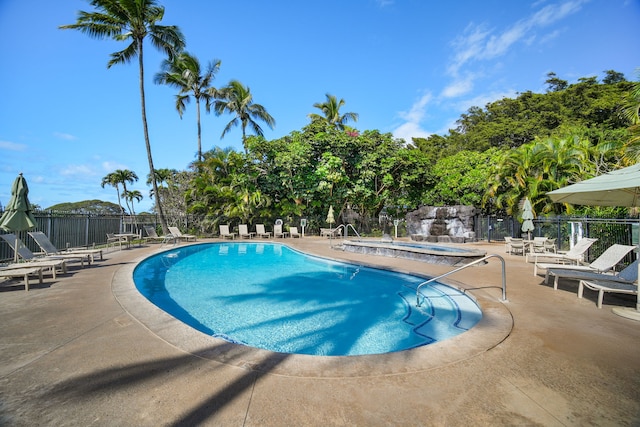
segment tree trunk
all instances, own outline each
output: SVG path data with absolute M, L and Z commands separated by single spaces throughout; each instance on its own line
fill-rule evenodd
M 154 194 L 158 195 L 158 190 L 157 183 L 155 179 L 155 171 L 153 163 L 150 143 L 146 115 L 146 106 L 145 101 L 144 80 L 143 53 L 143 45 L 142 40 L 138 40 L 138 47 L 139 71 L 140 77 L 139 84 L 140 88 L 141 102 L 142 116 L 144 136 L 148 160 L 150 172 Z M 165 235 L 169 233 L 168 227 L 159 197 L 155 197 L 156 210 L 159 216 L 163 232 Z
M 197 97 L 196 99 L 197 117 L 197 127 L 198 149 L 198 161 L 200 162 L 202 161 L 202 157 L 201 136 L 201 131 L 200 110 L 200 101 Z

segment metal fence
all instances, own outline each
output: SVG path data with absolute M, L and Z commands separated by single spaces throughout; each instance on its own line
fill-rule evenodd
M 157 227 L 160 222 L 158 217 L 154 215 L 140 215 L 135 217 L 116 215 L 96 215 L 44 212 L 37 212 L 33 214 L 38 226 L 32 231 L 41 231 L 47 235 L 52 243 L 59 249 L 70 247 L 92 247 L 106 244 L 107 233 L 119 233 L 123 232 L 141 234 L 142 227 L 146 225 Z M 184 216 L 167 218 L 170 225 L 177 225 L 186 230 L 194 219 L 186 215 Z M 32 252 L 40 252 L 39 248 L 33 239 L 26 233 L 18 233 L 21 240 Z M 13 251 L 5 241 L 0 240 L 0 260 L 10 259 L 14 256 Z M 0 230 L 0 234 L 6 233 Z
M 592 261 L 600 255 L 609 247 L 615 243 L 629 245 L 638 245 L 639 239 L 640 219 L 636 218 L 622 219 L 617 219 L 562 217 L 554 217 L 552 218 L 537 218 L 533 220 L 535 228 L 531 233 L 531 237 L 543 237 L 555 238 L 558 249 L 563 250 L 569 250 L 581 237 L 589 237 L 599 239 L 590 247 L 586 261 Z M 478 216 L 475 222 L 476 226 L 476 235 L 479 240 L 498 241 L 503 241 L 505 236 L 518 237 L 522 235 L 520 223 L 512 217 Z M 631 263 L 636 255 L 630 254 L 624 259 L 623 264 Z

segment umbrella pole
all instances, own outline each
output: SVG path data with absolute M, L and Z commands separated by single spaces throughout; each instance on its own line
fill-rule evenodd
M 14 248 L 14 263 L 17 263 L 18 261 L 18 245 L 19 240 L 18 233 L 16 233 L 16 238 Z

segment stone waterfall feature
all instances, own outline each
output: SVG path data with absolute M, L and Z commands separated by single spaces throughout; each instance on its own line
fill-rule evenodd
M 413 212 L 409 212 L 406 216 L 406 228 L 412 240 L 435 242 L 445 242 L 462 243 L 475 240 L 474 224 L 475 208 L 471 206 L 460 205 L 443 207 L 424 206 Z

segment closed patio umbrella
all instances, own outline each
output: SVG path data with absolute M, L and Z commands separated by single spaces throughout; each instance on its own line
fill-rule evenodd
M 523 232 L 527 233 L 529 240 L 530 238 L 530 232 L 535 229 L 533 222 L 534 216 L 531 203 L 527 197 L 524 202 L 522 215 L 523 223 L 521 228 Z
M 12 195 L 0 220 L 0 228 L 6 231 L 16 232 L 16 240 L 18 239 L 18 233 L 32 229 L 36 227 L 36 221 L 32 213 L 30 204 L 28 200 L 28 187 L 26 181 L 21 172 L 14 182 L 11 191 Z M 14 258 L 14 262 L 18 260 L 18 242 L 16 241 Z
M 615 206 L 636 207 L 640 206 L 640 163 L 635 165 L 614 171 L 555 190 L 547 193 L 553 202 L 597 206 Z M 637 299 L 636 309 L 624 308 L 614 308 L 613 312 L 624 317 L 640 321 L 640 294 Z

